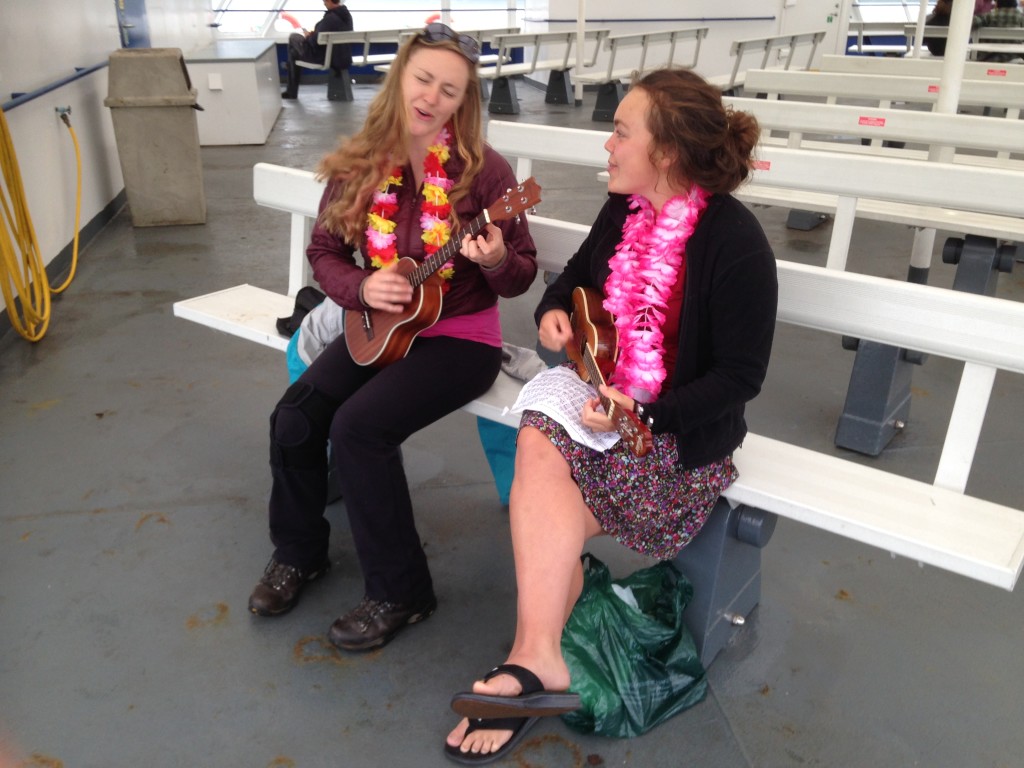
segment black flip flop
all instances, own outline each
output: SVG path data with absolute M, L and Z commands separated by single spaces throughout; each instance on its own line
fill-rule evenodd
M 462 692 L 454 694 L 450 707 L 458 714 L 474 719 L 487 719 L 509 717 L 538 717 L 558 715 L 579 709 L 582 705 L 577 693 L 546 691 L 538 677 L 528 669 L 514 664 L 503 664 L 492 670 L 484 678 L 485 682 L 500 674 L 506 674 L 515 678 L 521 685 L 521 693 L 517 696 L 501 696 Z
M 510 717 L 508 718 L 471 719 L 465 735 L 467 736 L 477 730 L 511 730 L 512 734 L 508 741 L 497 750 L 486 754 L 467 752 L 462 752 L 460 748 L 445 744 L 445 753 L 448 758 L 458 763 L 470 765 L 480 765 L 496 761 L 504 757 L 520 742 L 527 732 L 540 719 L 536 717 Z

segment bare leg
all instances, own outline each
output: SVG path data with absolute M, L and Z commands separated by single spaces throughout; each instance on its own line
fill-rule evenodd
M 518 590 L 516 635 L 507 663 L 517 664 L 533 671 L 548 690 L 566 690 L 570 684 L 569 671 L 562 656 L 560 645 L 563 628 L 582 589 L 583 578 L 580 557 L 586 540 L 602 532 L 570 474 L 568 465 L 556 447 L 538 430 L 528 427 L 521 429 L 517 443 L 515 474 L 510 497 L 510 522 Z M 448 743 L 469 752 L 489 753 L 501 747 L 511 735 L 509 731 L 481 730 L 465 735 L 468 720 L 463 719 L 448 737 Z M 473 692 L 494 695 L 515 695 L 521 692 L 519 683 L 509 675 L 499 675 L 486 682 L 476 681 Z

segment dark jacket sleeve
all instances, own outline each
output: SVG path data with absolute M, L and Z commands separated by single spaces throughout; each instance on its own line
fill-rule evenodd
M 350 12 L 345 5 L 341 5 L 339 8 L 326 12 L 322 18 L 315 27 L 310 39 L 317 61 L 324 62 L 326 55 L 326 46 L 321 46 L 318 41 L 317 36 L 320 32 L 340 32 L 353 30 L 353 20 Z M 331 68 L 339 71 L 350 69 L 352 65 L 352 58 L 350 44 L 332 45 L 332 53 Z
M 356 310 L 364 308 L 359 299 L 359 288 L 364 278 L 373 271 L 358 265 L 355 258 L 356 250 L 341 237 L 323 227 L 318 216 L 311 234 L 311 239 L 306 251 L 307 258 L 311 266 L 314 280 L 327 295 L 345 309 Z M 320 203 L 319 211 L 321 215 L 335 193 L 336 185 L 332 182 L 327 184 Z

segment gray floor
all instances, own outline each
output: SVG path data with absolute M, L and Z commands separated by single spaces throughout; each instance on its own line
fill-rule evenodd
M 456 413 L 409 440 L 404 453 L 441 604 L 435 616 L 375 654 L 340 655 L 323 638 L 332 619 L 360 599 L 361 583 L 341 503 L 331 507 L 333 572 L 290 614 L 272 621 L 249 616 L 245 602 L 270 553 L 266 530 L 267 416 L 287 381 L 283 357 L 274 351 L 171 317 L 172 301 L 243 282 L 284 290 L 288 217 L 256 208 L 251 198 L 251 166 L 259 160 L 310 168 L 337 137 L 359 123 L 375 87 L 359 84 L 354 103 L 328 103 L 323 86 L 304 86 L 299 101 L 286 104 L 266 147 L 203 148 L 209 219 L 205 226 L 134 230 L 123 211 L 82 254 L 77 279 L 56 304 L 46 340 L 33 346 L 8 331 L 0 345 L 0 766 L 241 766 L 275 768 L 325 766 L 443 766 L 443 736 L 454 723 L 448 697 L 502 658 L 512 635 L 514 586 L 505 512 L 499 503 L 469 415 Z M 644 736 L 628 742 L 581 736 L 554 719 L 541 723 L 507 763 L 522 766 L 1024 766 L 1021 710 L 1024 592 L 1007 593 L 782 520 L 764 555 L 763 600 L 740 635 L 710 668 L 707 700 Z M 781 328 L 766 391 L 749 410 L 753 430 L 829 452 L 853 357 L 834 339 Z M 999 378 L 968 491 L 1009 504 L 1024 497 L 1021 382 Z M 934 358 L 915 374 L 915 403 L 909 428 L 872 464 L 930 481 L 959 368 Z M 603 194 L 592 173 L 536 166 L 544 191 L 541 214 L 590 222 Z M 851 269 L 903 278 L 911 235 L 907 228 L 864 223 L 856 230 Z M 779 257 L 823 264 L 829 227 L 803 233 L 784 228 L 785 212 L 758 210 Z M 521 86 L 522 120 L 591 127 L 592 95 L 581 108 L 546 106 L 540 91 Z M 533 292 L 503 310 L 508 337 L 530 345 Z M 620 574 L 646 562 L 603 541 L 593 549 Z M 1000 277 L 1000 296 L 1023 299 L 1020 274 Z M 932 283 L 950 284 L 953 272 L 937 258 Z

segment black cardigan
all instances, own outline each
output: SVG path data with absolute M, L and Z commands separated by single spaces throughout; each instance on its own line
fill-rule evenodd
M 743 405 L 758 394 L 767 370 L 774 332 L 778 289 L 774 255 L 761 226 L 751 212 L 731 196 L 715 194 L 709 198 L 708 205 L 686 247 L 686 274 L 679 334 L 679 350 L 671 389 L 662 391 L 657 400 L 645 409 L 653 417 L 653 433 L 676 432 L 681 463 L 688 469 L 724 458 L 740 445 L 747 431 Z M 571 313 L 573 288 L 583 285 L 602 291 L 610 271 L 609 262 L 621 237 L 628 210 L 628 197 L 611 193 L 585 240 L 556 281 L 547 288 L 534 315 L 538 325 L 544 312 L 558 307 Z

